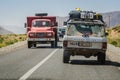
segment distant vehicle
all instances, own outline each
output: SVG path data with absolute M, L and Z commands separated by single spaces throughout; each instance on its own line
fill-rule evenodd
M 51 47 L 57 47 L 57 26 L 56 17 L 54 16 L 47 16 L 47 13 L 38 13 L 34 16 L 31 16 L 27 17 L 27 22 L 25 26 L 26 28 L 27 26 L 27 34 L 28 40 L 27 38 L 28 45 L 27 43 L 29 49 L 30 48 L 33 46 L 36 47 L 36 44 L 49 43 L 51 44 Z
M 69 13 L 69 20 L 63 24 L 67 24 L 67 29 L 66 33 L 63 39 L 63 46 L 64 50 L 63 55 L 63 63 L 69 63 L 70 58 L 71 54 L 72 56 L 79 55 L 86 56 L 84 57 L 89 58 L 91 56 L 97 56 L 97 60 L 102 64 L 106 63 L 105 62 L 106 56 L 107 42 L 105 29 L 106 25 L 102 18 L 102 15 L 94 13 L 95 12 L 89 11 L 80 11 L 74 10 Z
M 64 34 L 65 36 L 66 28 L 68 26 L 61 26 L 63 27 L 58 27 L 58 37 L 62 37 L 63 39 Z

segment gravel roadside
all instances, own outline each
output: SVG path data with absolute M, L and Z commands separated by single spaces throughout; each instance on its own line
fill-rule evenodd
M 120 48 L 118 47 L 116 47 L 110 44 L 108 44 L 108 46 L 107 53 L 106 53 L 109 59 L 112 61 L 120 63 Z
M 8 53 L 15 50 L 16 49 L 21 48 L 19 47 L 23 47 L 22 46 L 27 44 L 27 41 L 20 41 L 22 42 L 15 43 L 15 44 L 4 47 L 0 48 L 0 55 L 3 54 Z
M 116 47 L 110 44 L 108 44 L 107 48 L 108 46 L 107 53 L 106 54 L 110 61 L 117 63 L 117 66 L 120 71 L 120 48 L 118 47 Z

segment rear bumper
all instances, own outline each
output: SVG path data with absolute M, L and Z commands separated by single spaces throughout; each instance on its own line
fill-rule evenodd
M 29 38 L 26 40 L 31 41 L 37 41 L 35 42 L 44 41 L 55 41 L 55 38 Z
M 71 55 L 89 55 L 89 54 L 93 55 L 97 55 L 99 53 L 105 53 L 107 51 L 104 49 L 94 49 L 82 48 L 64 48 L 64 51 L 68 51 Z

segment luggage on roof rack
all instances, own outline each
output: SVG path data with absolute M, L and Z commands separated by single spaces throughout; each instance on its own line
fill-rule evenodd
M 100 14 L 95 14 L 94 17 L 95 20 L 99 20 L 103 21 L 103 16 Z
M 79 19 L 80 17 L 80 11 L 72 10 L 74 11 L 70 11 L 69 16 L 70 19 Z
M 74 10 L 70 11 L 69 15 L 69 19 L 75 19 L 88 20 L 99 20 L 103 21 L 103 18 L 101 14 L 96 14 L 95 12 L 89 11 L 81 11 Z

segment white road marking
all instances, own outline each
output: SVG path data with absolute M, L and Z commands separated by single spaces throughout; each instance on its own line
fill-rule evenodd
M 43 65 L 41 64 L 44 64 L 51 56 L 52 58 L 53 53 L 54 55 L 55 53 L 58 49 L 56 49 L 52 52 L 44 59 L 31 69 L 27 72 L 21 77 L 20 76 L 19 80 L 26 80 L 30 75 L 31 77 L 31 74 L 35 71 L 41 66 Z

